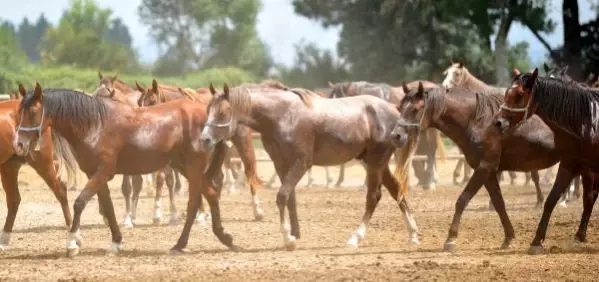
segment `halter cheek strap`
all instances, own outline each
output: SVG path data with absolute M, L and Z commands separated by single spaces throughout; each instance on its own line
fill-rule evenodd
M 20 133 L 21 131 L 26 132 L 38 132 L 38 139 L 37 144 L 34 150 L 39 152 L 40 147 L 42 131 L 43 122 L 44 122 L 45 113 L 45 109 L 43 106 L 42 110 L 42 114 L 40 122 L 38 126 L 32 127 L 23 127 L 22 125 L 24 112 L 21 112 L 21 116 L 19 124 L 16 131 L 16 137 L 18 141 L 19 132 Z
M 420 131 L 423 126 L 424 120 L 426 113 L 426 108 L 427 110 L 426 103 L 422 111 L 422 114 L 418 123 L 412 123 L 403 121 L 403 119 L 398 122 L 398 126 L 399 125 L 403 127 L 414 127 L 418 129 Z
M 504 103 L 500 106 L 500 109 L 503 110 L 514 113 L 524 113 L 524 117 L 517 123 L 515 128 L 519 128 L 521 126 L 528 120 L 529 116 L 529 109 L 532 101 L 534 97 L 534 92 L 530 97 L 525 107 L 523 108 L 512 108 L 508 106 Z

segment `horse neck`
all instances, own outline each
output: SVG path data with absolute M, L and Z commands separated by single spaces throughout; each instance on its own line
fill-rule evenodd
M 451 139 L 463 151 L 467 149 L 470 145 L 471 141 L 470 137 L 473 133 L 474 129 L 473 123 L 469 121 L 473 110 L 474 112 L 474 107 L 446 94 L 445 98 L 443 111 L 440 115 L 431 117 L 430 126 L 438 129 Z
M 279 101 L 276 97 L 271 97 L 267 94 L 256 93 L 258 94 L 251 94 L 251 106 L 247 113 L 237 113 L 237 119 L 239 123 L 249 127 L 254 130 L 261 133 L 265 133 L 268 128 L 273 128 L 276 124 L 278 120 L 287 110 Z M 273 95 L 281 95 L 280 93 L 276 93 Z
M 463 83 L 462 82 L 462 87 L 467 89 L 471 91 L 486 91 L 490 89 L 491 87 L 479 79 L 477 78 L 468 71 L 466 70 L 465 74 L 466 76 Z
M 125 84 L 121 82 L 116 82 L 118 83 L 115 83 L 114 87 L 118 90 L 125 94 L 127 94 L 135 91 L 134 89 Z

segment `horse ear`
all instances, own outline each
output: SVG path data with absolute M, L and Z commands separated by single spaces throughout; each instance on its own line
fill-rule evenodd
M 543 63 L 543 67 L 545 72 L 548 73 L 549 73 L 550 70 L 548 65 L 545 63 Z
M 217 93 L 217 92 L 214 87 L 212 83 L 210 83 L 209 88 L 210 92 L 212 95 L 216 95 Z
M 532 74 L 532 75 L 526 82 L 525 88 L 532 90 L 532 89 L 534 85 L 537 80 L 538 76 L 538 68 L 535 68 Z
M 98 72 L 98 76 L 101 81 L 103 78 L 103 76 L 101 72 L 99 70 Z
M 116 90 L 114 89 L 110 90 L 109 89 L 110 98 L 113 98 L 115 94 Z
M 144 87 L 141 86 L 138 81 L 135 81 L 136 86 L 138 90 L 139 91 L 143 93 L 145 91 Z
M 41 100 L 43 96 L 43 92 L 41 87 L 39 83 L 37 81 L 35 87 L 34 92 L 34 96 L 36 99 L 41 101 Z
M 464 66 L 464 65 L 463 61 L 459 61 L 458 63 L 458 67 L 461 68 L 465 67 Z
M 420 99 L 423 98 L 424 98 L 424 90 L 422 82 L 419 82 L 418 86 L 418 90 L 416 96 L 416 97 Z
M 405 94 L 409 93 L 409 89 L 406 83 L 404 82 L 403 81 L 402 88 L 404 92 L 404 94 Z
M 19 83 L 18 88 L 18 93 L 23 97 L 27 96 L 26 95 L 26 91 L 27 92 L 23 84 Z
M 568 65 L 564 66 L 560 71 L 560 73 L 563 77 L 565 75 L 568 69 Z
M 118 74 L 116 74 L 111 78 L 111 82 L 115 83 L 114 82 L 118 79 Z
M 227 83 L 225 83 L 223 89 L 224 94 L 227 99 L 229 96 L 229 87 Z
M 152 84 L 152 90 L 154 93 L 158 93 L 158 85 L 156 79 L 153 79 Z
M 513 71 L 514 77 L 518 76 L 520 73 L 519 69 L 518 68 L 514 68 Z

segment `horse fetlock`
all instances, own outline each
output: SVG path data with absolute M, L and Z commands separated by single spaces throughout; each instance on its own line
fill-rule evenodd
M 209 213 L 205 212 L 199 212 L 196 219 L 198 224 L 201 225 L 205 226 L 207 224 L 207 220 L 209 216 Z
M 0 237 L 0 245 L 2 246 L 2 250 L 7 246 L 10 244 L 11 236 L 11 232 L 3 232 L 1 236 Z
M 134 226 L 134 222 L 131 216 L 127 214 L 123 220 L 123 227 L 126 228 L 133 228 Z
M 107 253 L 110 254 L 118 254 L 121 250 L 121 243 L 113 242 L 111 242 L 106 250 Z
M 295 237 L 291 235 L 287 235 L 284 240 L 284 244 L 287 251 L 292 251 L 296 250 L 296 239 Z
M 445 242 L 443 250 L 445 252 L 453 252 L 455 251 L 457 246 L 455 240 L 456 239 L 450 239 Z
M 179 222 L 179 221 L 176 211 L 172 211 L 174 212 L 171 212 L 169 219 L 169 224 L 175 224 Z

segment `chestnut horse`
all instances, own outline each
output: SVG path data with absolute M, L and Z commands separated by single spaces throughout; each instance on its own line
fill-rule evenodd
M 403 121 L 398 124 L 391 135 L 394 140 L 408 133 L 416 135 L 417 131 L 432 127 L 439 129 L 456 143 L 463 152 L 467 163 L 476 170 L 457 200 L 455 212 L 444 248 L 447 252 L 455 249 L 461 217 L 470 200 L 484 185 L 503 225 L 505 236 L 501 249 L 509 248 L 515 236 L 513 227 L 507 214 L 498 179 L 500 171 L 532 171 L 537 193 L 537 208 L 543 203 L 543 197 L 539 184 L 537 170 L 549 167 L 557 163 L 559 155 L 553 142 L 553 132 L 538 117 L 534 117 L 513 135 L 504 139 L 494 125 L 494 114 L 498 111 L 503 98 L 502 94 L 488 94 L 475 92 L 459 87 L 450 89 L 444 88 L 424 88 L 419 84 L 419 88 L 405 89 L 407 94 L 399 108 Z
M 471 91 L 478 91 L 486 93 L 493 93 L 502 94 L 505 92 L 505 88 L 501 88 L 488 85 L 471 74 L 467 68 L 465 67 L 463 62 L 450 62 L 449 67 L 443 72 L 446 76 L 442 84 L 445 88 L 461 87 Z M 463 159 L 460 159 L 454 171 L 454 183 L 457 183 L 457 176 L 458 178 L 461 165 L 464 165 L 464 177 L 462 183 L 466 183 L 469 179 L 470 169 L 464 161 Z M 511 185 L 514 185 L 515 180 L 517 177 L 515 173 L 510 171 L 508 173 L 511 179 Z M 530 176 L 527 172 L 525 175 L 525 186 L 527 186 L 530 180 Z
M 248 127 L 242 126 L 236 129 L 229 137 L 233 145 L 241 152 L 240 156 L 244 165 L 246 178 L 249 182 L 252 199 L 252 206 L 255 220 L 259 221 L 263 219 L 263 210 L 260 205 L 257 190 L 261 187 L 262 183 L 257 174 L 257 169 L 256 158 L 252 140 L 252 132 Z M 138 101 L 138 105 L 154 105 L 170 101 L 179 100 L 192 100 L 205 107 L 207 107 L 211 98 L 209 90 L 201 88 L 196 90 L 188 89 L 184 89 L 174 86 L 160 84 L 154 79 L 151 86 L 147 88 L 142 87 L 137 81 L 135 86 L 142 94 Z M 200 223 L 207 215 L 201 208 L 201 213 L 197 216 Z M 201 198 L 199 203 L 202 204 Z
M 582 174 L 583 190 L 583 213 L 580 225 L 575 239 L 581 242 L 585 242 L 587 225 L 595 202 L 597 198 L 599 185 L 597 178 L 599 166 L 596 160 L 599 156 L 599 130 L 597 121 L 599 117 L 596 109 L 599 105 L 599 90 L 582 86 L 559 79 L 550 77 L 538 77 L 538 68 L 531 73 L 522 73 L 515 77 L 504 98 L 504 103 L 498 115 L 496 126 L 507 137 L 512 135 L 514 131 L 529 123 L 530 119 L 537 116 L 545 122 L 554 132 L 556 149 L 559 153 L 560 162 L 555 183 L 547 199 L 536 233 L 529 250 L 530 255 L 544 252 L 542 244 L 546 236 L 547 227 L 553 210 L 562 193 L 566 190 L 573 179 L 577 174 Z M 594 186 L 593 188 L 586 187 L 585 182 Z
M 347 242 L 348 246 L 356 247 L 363 238 L 372 215 L 381 197 L 381 185 L 385 186 L 391 195 L 397 202 L 403 214 L 409 234 L 409 243 L 418 244 L 418 230 L 406 200 L 407 186 L 403 177 L 398 182 L 391 173 L 388 162 L 395 149 L 388 140 L 389 133 L 400 116 L 394 106 L 378 98 L 367 96 L 359 96 L 336 99 L 328 99 L 304 89 L 289 89 L 279 82 L 267 81 L 259 85 L 245 84 L 231 89 L 225 84 L 223 92 L 217 93 L 211 84 L 210 89 L 214 96 L 208 107 L 208 120 L 200 138 L 207 149 L 212 147 L 235 131 L 239 124 L 248 126 L 260 133 L 264 148 L 272 160 L 282 184 L 277 195 L 277 204 L 279 209 L 281 234 L 283 235 L 284 247 L 288 250 L 296 250 L 296 241 L 300 236 L 295 189 L 297 184 L 312 165 L 329 166 L 342 164 L 357 158 L 367 164 L 368 189 L 366 199 L 366 209 L 360 225 Z M 415 146 L 404 146 L 410 149 Z M 410 140 L 402 140 L 406 143 Z
M 412 160 L 415 175 L 419 181 L 417 185 L 421 185 L 427 190 L 435 188 L 437 182 L 436 157 L 437 149 L 441 159 L 445 159 L 445 147 L 439 131 L 435 129 L 430 129 L 421 132 L 415 155 L 427 155 L 426 166 L 425 170 L 425 160 Z M 329 95 L 330 98 L 334 98 L 349 97 L 357 95 L 369 95 L 377 97 L 394 104 L 399 105 L 405 95 L 404 91 L 399 87 L 395 87 L 382 83 L 373 83 L 362 81 L 357 82 L 347 82 L 334 84 L 329 81 L 329 85 L 332 89 Z M 438 85 L 428 81 L 422 81 L 425 87 L 438 87 Z M 408 84 L 412 87 L 416 87 L 420 81 L 415 81 Z M 395 157 L 396 162 L 402 159 Z M 399 148 L 396 153 L 401 153 Z M 396 170 L 400 167 L 397 163 Z
M 0 102 L 0 178 L 6 199 L 7 213 L 3 230 L 0 240 L 0 251 L 4 250 L 10 244 L 13 227 L 21 200 L 18 181 L 19 172 L 22 165 L 26 163 L 30 165 L 52 190 L 61 207 L 66 227 L 70 226 L 72 219 L 67 197 L 67 187 L 75 183 L 77 168 L 75 163 L 70 161 L 72 157 L 68 143 L 62 137 L 44 131 L 39 137 L 35 150 L 23 156 L 17 156 L 13 144 L 15 137 L 15 131 L 19 124 L 20 117 L 18 111 L 19 106 L 18 95 L 11 93 L 8 101 Z M 66 183 L 62 180 L 62 168 L 67 174 Z M 54 156 L 58 161 L 58 167 L 54 163 Z
M 155 200 L 153 220 L 153 224 L 159 224 L 162 219 L 162 208 L 161 197 L 163 184 L 166 182 L 169 193 L 170 205 L 170 216 L 169 223 L 175 223 L 178 221 L 173 192 L 179 192 L 181 188 L 180 178 L 177 173 L 171 167 L 166 167 L 152 174 L 145 175 L 150 177 L 149 185 L 154 186 L 153 195 Z M 126 205 L 126 213 L 122 223 L 125 228 L 131 228 L 135 225 L 137 206 L 139 199 L 139 195 L 143 187 L 142 175 L 123 175 L 122 184 L 121 186 Z M 142 93 L 129 87 L 116 76 L 104 76 L 100 71 L 98 74 L 100 81 L 99 87 L 116 88 L 123 94 L 119 99 L 126 104 L 130 105 L 131 109 L 138 108 L 138 101 Z M 107 93 L 107 91 L 97 91 L 92 95 L 97 95 L 100 93 L 114 94 L 114 92 Z M 148 189 L 148 195 L 152 190 Z
M 81 215 L 89 199 L 97 194 L 98 202 L 111 230 L 112 238 L 108 251 L 114 253 L 120 252 L 122 237 L 116 218 L 107 182 L 117 174 L 147 174 L 158 170 L 169 164 L 183 174 L 188 179 L 189 191 L 186 222 L 179 239 L 172 251 L 182 251 L 187 245 L 188 237 L 198 209 L 200 193 L 206 198 L 211 208 L 213 232 L 221 242 L 230 248 L 235 248 L 230 235 L 224 232 L 221 222 L 219 203 L 219 193 L 222 182 L 222 160 L 216 159 L 206 171 L 210 158 L 210 154 L 201 150 L 200 133 L 206 122 L 205 106 L 191 101 L 181 100 L 131 111 L 128 104 L 112 99 L 90 96 L 80 92 L 68 89 L 43 89 L 37 83 L 34 91 L 26 93 L 19 107 L 19 112 L 22 118 L 16 132 L 15 147 L 19 149 L 21 155 L 27 155 L 39 139 L 39 135 L 54 133 L 64 137 L 70 144 L 79 167 L 87 175 L 89 180 L 74 203 L 74 217 L 67 240 L 67 256 L 78 255 L 82 238 L 80 234 Z M 217 156 L 223 155 L 227 145 L 219 143 L 216 147 Z

